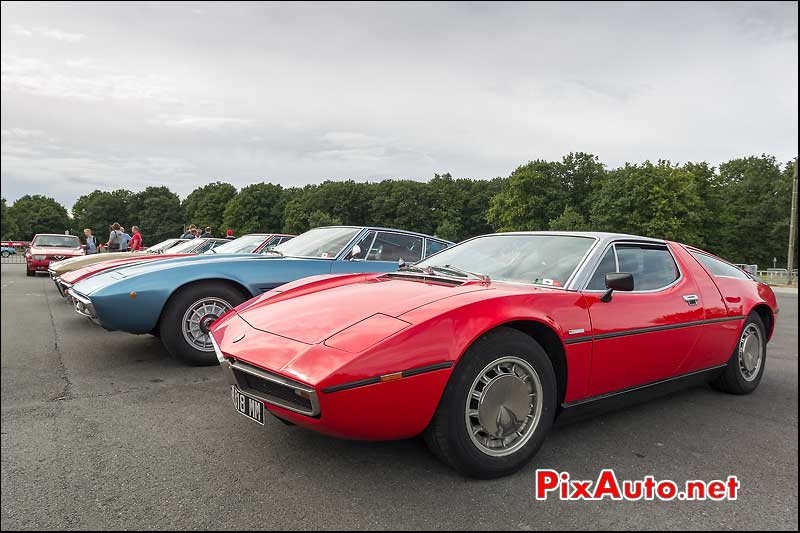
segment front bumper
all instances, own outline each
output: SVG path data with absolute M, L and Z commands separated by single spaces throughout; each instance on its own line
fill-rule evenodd
M 94 306 L 90 298 L 77 292 L 70 288 L 66 291 L 74 306 L 75 311 L 80 315 L 90 319 L 95 324 L 100 325 L 96 315 Z
M 259 399 L 266 404 L 280 407 L 289 411 L 317 419 L 320 415 L 320 408 L 316 390 L 312 387 L 277 375 L 241 361 L 231 360 L 223 358 L 220 363 L 230 385 L 234 385 L 242 391 Z

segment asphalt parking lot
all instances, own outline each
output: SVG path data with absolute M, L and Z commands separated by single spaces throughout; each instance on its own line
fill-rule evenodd
M 749 397 L 733 397 L 702 386 L 592 419 L 557 428 L 532 463 L 514 476 L 488 482 L 464 479 L 434 460 L 420 440 L 384 443 L 361 443 L 333 439 L 267 419 L 264 429 L 233 412 L 227 387 L 219 368 L 188 368 L 169 358 L 156 338 L 106 332 L 75 315 L 47 277 L 26 278 L 22 265 L 2 265 L 2 529 L 413 529 L 798 529 L 798 342 L 797 293 L 779 293 L 781 312 L 760 389 Z M 742 486 L 738 502 L 582 502 L 536 501 L 533 496 L 533 473 L 537 467 L 570 472 L 573 479 L 595 479 L 601 468 L 615 468 L 618 478 L 717 479 L 736 474 Z

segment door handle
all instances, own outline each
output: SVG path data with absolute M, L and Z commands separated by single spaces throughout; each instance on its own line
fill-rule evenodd
M 699 296 L 691 294 L 693 295 L 684 295 L 683 298 L 688 305 L 691 306 L 696 306 L 698 303 L 698 297 Z

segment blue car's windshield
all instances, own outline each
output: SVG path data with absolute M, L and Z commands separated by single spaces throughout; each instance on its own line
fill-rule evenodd
M 338 256 L 344 247 L 360 232 L 362 228 L 336 227 L 323 227 L 313 229 L 277 246 L 274 250 L 285 256 L 309 258 L 332 259 Z M 263 253 L 272 253 L 269 249 Z
M 253 252 L 265 239 L 269 235 L 261 234 L 250 234 L 238 238 L 225 243 L 205 252 L 205 254 L 211 255 L 218 254 L 226 254 L 249 253 Z
M 542 235 L 496 234 L 473 239 L 445 250 L 425 260 L 414 265 L 414 269 L 430 269 L 435 272 L 452 276 L 465 277 L 471 273 L 487 275 L 493 280 L 543 285 L 559 287 L 565 284 L 595 241 L 593 238 L 563 235 Z
M 175 245 L 176 243 L 185 242 L 185 240 L 172 238 L 161 242 L 149 247 L 146 251 L 152 253 L 159 253 Z

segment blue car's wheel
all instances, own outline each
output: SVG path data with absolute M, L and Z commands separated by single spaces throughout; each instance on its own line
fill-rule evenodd
M 245 300 L 244 296 L 235 288 L 223 283 L 207 282 L 189 286 L 179 291 L 169 300 L 164 310 L 159 329 L 163 343 L 171 355 L 191 365 L 209 365 L 218 363 L 211 343 L 208 328 L 216 319 Z

